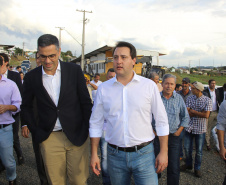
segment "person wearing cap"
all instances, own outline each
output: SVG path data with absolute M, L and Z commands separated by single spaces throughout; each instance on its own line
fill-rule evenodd
M 215 89 L 216 81 L 214 79 L 210 79 L 208 83 L 209 85 L 209 87 L 203 91 L 203 94 L 210 98 L 212 101 L 212 112 L 211 110 L 210 115 L 207 121 L 207 127 L 206 138 L 205 136 L 207 150 L 209 151 L 211 150 L 210 143 L 211 130 L 216 126 L 217 116 L 219 108 L 220 101 L 220 97 L 218 89 Z
M 186 103 L 186 99 L 190 96 L 192 95 L 192 93 L 190 89 L 189 88 L 190 83 L 190 79 L 186 77 L 182 79 L 182 90 L 178 91 L 177 93 L 181 95 L 185 103 Z M 183 158 L 183 142 L 181 141 L 180 157 L 180 160 L 184 159 Z M 180 136 L 181 140 L 183 140 L 184 136 L 184 130 L 183 130 Z
M 190 116 L 190 120 L 189 125 L 185 130 L 184 143 L 186 159 L 186 164 L 182 166 L 181 167 L 181 171 L 192 170 L 193 167 L 192 162 L 193 139 L 195 138 L 196 147 L 196 151 L 194 168 L 194 172 L 195 176 L 200 178 L 201 176 L 201 172 L 200 170 L 202 158 L 202 150 L 204 142 L 205 136 L 205 134 L 207 130 L 206 126 L 206 122 L 212 109 L 212 103 L 211 99 L 206 96 L 203 95 L 202 92 L 204 88 L 203 84 L 199 82 L 194 82 L 189 86 L 191 86 L 191 90 L 193 94 L 193 95 L 188 97 L 186 101 L 186 104 L 188 112 Z

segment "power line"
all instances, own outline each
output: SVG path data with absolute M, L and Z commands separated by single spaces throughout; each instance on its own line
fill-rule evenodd
M 82 46 L 82 44 L 75 38 L 65 29 L 64 29 L 76 42 L 80 45 Z

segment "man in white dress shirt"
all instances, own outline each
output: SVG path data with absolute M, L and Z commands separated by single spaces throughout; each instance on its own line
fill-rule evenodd
M 112 185 L 125 184 L 130 184 L 131 176 L 132 174 L 136 184 L 158 184 L 157 174 L 163 171 L 168 166 L 168 140 L 169 128 L 167 115 L 157 87 L 154 82 L 150 80 L 137 75 L 133 70 L 136 60 L 136 49 L 132 44 L 125 42 L 119 42 L 114 49 L 113 54 L 113 66 L 117 76 L 101 84 L 98 88 L 97 93 L 90 120 L 90 127 L 89 131 L 92 145 L 91 164 L 91 168 L 96 175 L 100 175 L 100 161 L 97 154 L 98 147 L 104 123 L 104 118 L 106 121 L 106 134 L 105 138 L 108 143 L 107 155 L 108 170 Z M 151 123 L 152 116 L 154 116 L 156 123 L 156 130 L 160 140 L 160 152 L 156 159 L 154 153 L 153 142 L 152 142 L 155 137 Z

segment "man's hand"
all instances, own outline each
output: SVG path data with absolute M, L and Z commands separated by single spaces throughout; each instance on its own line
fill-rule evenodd
M 181 132 L 182 131 L 178 130 L 172 135 L 176 136 L 180 136 Z
M 7 110 L 8 112 L 8 105 L 6 105 L 0 104 L 0 114 L 2 114 L 6 112 Z
M 168 156 L 167 152 L 160 152 L 156 158 L 155 164 L 155 168 L 157 168 L 156 173 L 161 173 L 168 165 Z
M 221 148 L 223 149 L 220 149 L 219 153 L 220 153 L 221 158 L 224 160 L 226 160 L 226 149 L 225 148 Z
M 100 175 L 101 168 L 100 167 L 100 160 L 98 156 L 96 155 L 91 155 L 90 165 L 93 172 L 98 176 Z
M 22 136 L 25 138 L 29 138 L 29 134 L 30 132 L 27 126 L 23 126 L 21 132 Z

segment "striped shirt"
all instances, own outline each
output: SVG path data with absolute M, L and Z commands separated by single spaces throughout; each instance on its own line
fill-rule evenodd
M 206 96 L 203 95 L 197 98 L 195 95 L 191 95 L 193 96 L 189 96 L 186 101 L 186 106 L 189 108 L 199 112 L 206 111 L 212 111 L 212 103 L 211 99 Z M 203 118 L 196 116 L 190 118 L 189 127 L 185 129 L 188 132 L 194 134 L 201 134 L 206 132 L 207 131 L 206 124 L 207 118 Z

